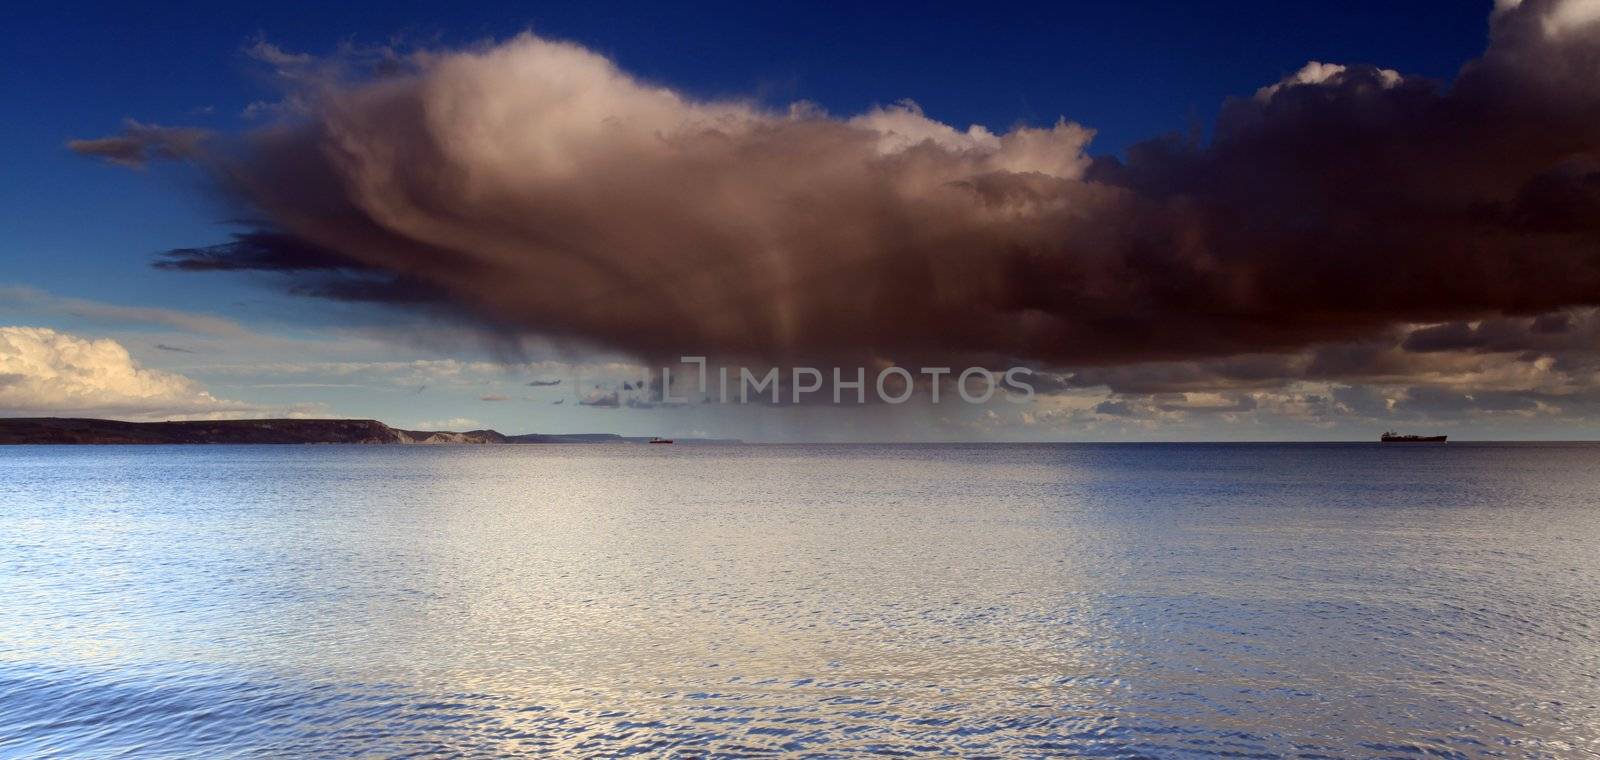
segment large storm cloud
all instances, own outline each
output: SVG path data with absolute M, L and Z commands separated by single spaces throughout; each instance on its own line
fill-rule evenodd
M 905 103 L 842 119 L 801 104 L 779 112 L 746 102 L 702 102 L 631 77 L 605 58 L 575 45 L 524 35 L 499 45 L 387 59 L 368 76 L 338 62 L 265 54 L 291 84 L 278 123 L 244 135 L 209 137 L 146 127 L 75 147 L 125 163 L 168 156 L 205 166 L 224 193 L 264 225 L 223 246 L 168 252 L 158 265 L 179 270 L 277 270 L 299 293 L 410 308 L 434 304 L 498 334 L 546 336 L 657 359 L 687 354 L 779 363 L 1027 361 L 1045 367 L 1089 367 L 1280 354 L 1389 336 L 1406 325 L 1527 317 L 1600 303 L 1600 0 L 1523 0 L 1495 8 L 1487 51 L 1446 84 L 1368 65 L 1309 64 L 1291 77 L 1226 103 L 1209 139 L 1162 137 L 1132 147 L 1123 159 L 1089 157 L 1091 130 L 1068 121 L 1002 133 L 945 126 Z M 1417 348 L 1483 338 L 1452 329 L 1415 337 Z

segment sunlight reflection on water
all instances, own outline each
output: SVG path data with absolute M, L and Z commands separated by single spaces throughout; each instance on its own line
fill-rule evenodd
M 0 755 L 507 755 L 946 753 L 1003 756 L 1592 756 L 1600 747 L 1600 510 L 1600 447 L 1453 445 L 1399 450 L 1375 446 L 167 447 L 8 447 L 0 462 Z

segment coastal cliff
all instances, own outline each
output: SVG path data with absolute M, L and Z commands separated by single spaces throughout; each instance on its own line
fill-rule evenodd
M 255 443 L 411 443 L 432 441 L 467 442 L 474 434 L 400 431 L 374 420 L 320 419 L 279 419 L 161 422 L 142 423 L 82 418 L 0 418 L 0 443 L 19 444 L 195 444 L 218 443 L 246 444 Z
M 542 434 L 507 436 L 489 429 L 462 432 L 401 430 L 375 420 L 339 419 L 273 419 L 158 422 L 134 422 L 80 418 L 0 418 L 0 444 L 300 444 L 323 443 L 358 444 L 465 444 L 634 442 L 648 440 L 607 434 L 552 435 Z

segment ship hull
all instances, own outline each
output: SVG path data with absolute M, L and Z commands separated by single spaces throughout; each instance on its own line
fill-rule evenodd
M 1383 436 L 1379 441 L 1383 443 L 1443 443 L 1447 441 L 1447 436 Z

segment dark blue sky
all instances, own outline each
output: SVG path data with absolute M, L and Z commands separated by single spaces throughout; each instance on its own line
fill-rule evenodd
M 217 242 L 227 210 L 212 207 L 169 168 L 135 173 L 96 164 L 65 151 L 64 140 L 113 133 L 125 117 L 151 123 L 239 129 L 246 104 L 274 95 L 240 49 L 259 38 L 289 50 L 323 53 L 345 41 L 369 44 L 399 39 L 422 45 L 453 45 L 531 30 L 594 47 L 636 74 L 697 95 L 755 97 L 776 104 L 805 99 L 843 115 L 904 98 L 914 99 L 934 118 L 952 124 L 981 123 L 1000 130 L 1020 122 L 1048 124 L 1061 115 L 1100 130 L 1095 151 L 1116 151 L 1143 137 L 1209 123 L 1223 97 L 1248 93 L 1313 59 L 1371 63 L 1445 79 L 1484 46 L 1488 2 L 1219 3 L 1155 2 L 1046 3 L 1027 7 L 972 4 L 838 7 L 736 3 L 449 3 L 384 0 L 335 3 L 313 10 L 301 4 L 184 3 L 30 4 L 10 8 L 0 29 L 0 87 L 8 113 L 3 122 L 0 237 L 5 281 L 88 297 L 149 301 L 181 294 L 194 306 L 238 310 L 267 297 L 242 283 L 215 278 L 200 290 L 190 278 L 148 270 L 149 254 L 166 248 Z

